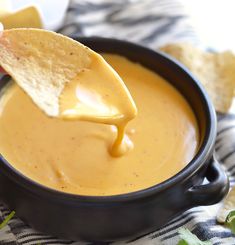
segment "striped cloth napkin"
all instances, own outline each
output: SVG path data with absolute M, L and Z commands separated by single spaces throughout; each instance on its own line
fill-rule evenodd
M 69 35 L 74 34 L 84 36 L 97 36 L 114 37 L 120 39 L 124 39 L 142 44 L 153 49 L 170 42 L 188 41 L 200 45 L 200 41 L 190 24 L 190 19 L 184 11 L 184 8 L 178 0 L 121 0 L 117 1 L 109 0 L 79 0 L 75 1 L 71 1 L 64 24 L 58 31 L 64 34 Z M 136 240 L 112 244 L 117 244 L 146 245 L 155 244 L 176 245 L 179 240 L 177 231 L 181 227 L 188 228 L 202 240 L 208 240 L 217 245 L 222 244 L 235 245 L 235 236 L 226 228 L 216 223 L 215 215 L 221 203 L 216 205 L 204 207 L 197 207 L 189 210 L 180 215 L 157 231 Z M 16 216 L 4 228 L 0 230 L 0 244 L 12 245 L 17 244 L 27 245 L 46 244 L 91 244 L 58 239 L 49 235 L 45 235 L 29 227 Z M 235 115 L 229 114 L 227 115 L 218 115 L 218 133 L 216 145 L 216 150 L 218 159 L 225 168 L 229 176 L 232 187 L 235 182 Z M 5 205 L 0 203 L 0 223 L 10 212 Z

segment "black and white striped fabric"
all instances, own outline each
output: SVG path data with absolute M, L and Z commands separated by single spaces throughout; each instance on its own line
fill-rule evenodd
M 200 45 L 200 41 L 190 25 L 190 20 L 180 2 L 180 0 L 121 0 L 117 1 L 109 0 L 79 0 L 71 2 L 65 22 L 58 31 L 68 35 L 72 34 L 90 36 L 102 36 L 118 38 L 140 43 L 152 48 L 156 48 L 170 42 L 189 41 Z M 215 215 L 221 203 L 207 207 L 198 207 L 189 210 L 180 215 L 160 229 L 146 236 L 133 241 L 129 241 L 113 244 L 150 245 L 157 244 L 176 245 L 179 239 L 177 231 L 182 226 L 189 229 L 198 236 L 201 240 L 209 240 L 214 244 L 218 245 L 220 244 L 235 245 L 235 236 L 231 234 L 230 230 L 216 223 Z M 48 244 L 89 244 L 85 243 L 63 240 L 43 234 L 30 228 L 15 216 L 6 227 L 0 230 L 0 244 L 6 244 L 10 245 L 19 244 L 25 245 Z M 218 115 L 218 134 L 216 146 L 216 150 L 218 158 L 226 169 L 230 179 L 231 185 L 235 185 L 235 115 Z M 2 204 L 0 204 L 0 222 L 11 212 Z

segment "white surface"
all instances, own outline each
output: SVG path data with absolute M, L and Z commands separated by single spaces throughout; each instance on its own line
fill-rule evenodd
M 192 23 L 202 43 L 202 46 L 211 48 L 218 51 L 231 50 L 235 53 L 235 0 L 181 0 L 191 18 Z M 230 109 L 230 113 L 235 113 L 235 98 L 232 105 Z
M 222 51 L 220 50 L 232 49 L 235 53 L 235 30 L 234 26 L 235 22 L 235 0 L 180 0 L 185 6 L 187 11 L 192 17 L 192 23 L 201 39 L 202 45 L 210 47 Z M 16 10 L 23 7 L 27 5 L 36 5 L 39 9 L 42 14 L 44 24 L 46 29 L 55 29 L 60 25 L 62 21 L 69 2 L 69 0 L 9 0 L 12 4 L 13 9 Z
M 68 6 L 69 0 L 8 0 L 10 1 L 12 6 L 12 10 L 15 11 L 22 8 L 26 6 L 32 5 L 37 6 L 41 14 L 43 21 L 45 29 L 49 29 L 52 30 L 58 28 L 63 20 L 65 12 Z
M 235 52 L 235 27 L 234 29 L 235 21 L 235 0 L 180 0 L 185 6 L 187 11 L 192 17 L 192 23 L 196 30 L 204 46 L 208 46 L 220 51 L 224 50 L 231 49 Z

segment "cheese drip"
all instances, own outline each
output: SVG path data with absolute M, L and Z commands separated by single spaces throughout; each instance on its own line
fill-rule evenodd
M 137 113 L 137 109 L 133 100 L 123 81 L 111 66 L 109 66 L 101 56 L 93 52 L 90 67 L 82 70 L 75 79 L 66 85 L 60 97 L 60 115 L 62 119 L 77 120 L 81 120 L 112 125 L 115 125 L 117 132 L 116 139 L 113 144 L 109 147 L 109 151 L 112 156 L 117 157 L 122 156 L 133 148 L 133 143 L 125 133 L 125 129 L 129 121 L 135 117 Z

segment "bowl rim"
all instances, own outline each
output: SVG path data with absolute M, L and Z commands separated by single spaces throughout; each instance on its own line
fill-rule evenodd
M 120 39 L 100 37 L 86 37 L 72 36 L 73 39 L 82 43 L 92 41 L 93 43 L 98 42 L 102 42 L 106 44 L 111 42 L 121 46 L 125 45 L 134 49 L 140 50 L 157 59 L 161 56 L 165 61 L 169 62 L 174 66 L 181 70 L 192 82 L 200 95 L 200 98 L 203 102 L 207 116 L 208 122 L 205 132 L 205 137 L 197 153 L 191 161 L 179 172 L 170 178 L 160 183 L 147 188 L 127 193 L 103 196 L 92 196 L 75 194 L 63 192 L 43 185 L 31 179 L 16 169 L 0 154 L 0 160 L 3 164 L 2 165 L 4 172 L 12 181 L 16 182 L 20 185 L 36 195 L 48 197 L 48 198 L 62 202 L 71 201 L 77 202 L 104 203 L 115 203 L 132 201 L 140 198 L 144 198 L 166 190 L 182 181 L 191 177 L 199 169 L 204 165 L 205 159 L 208 159 L 211 155 L 213 150 L 216 137 L 217 122 L 215 110 L 207 93 L 198 80 L 198 79 L 193 76 L 190 71 L 175 59 L 160 51 L 156 51 L 138 44 Z

